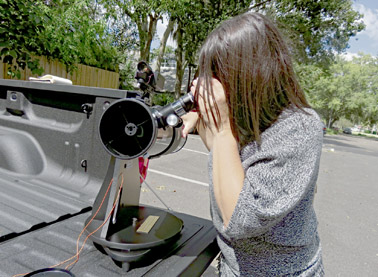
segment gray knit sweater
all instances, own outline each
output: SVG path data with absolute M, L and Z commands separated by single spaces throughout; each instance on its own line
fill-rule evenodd
M 314 192 L 317 179 L 323 138 L 321 121 L 316 113 L 310 109 L 305 109 L 306 113 L 297 109 L 286 109 L 273 125 L 263 132 L 260 147 L 256 142 L 252 142 L 243 148 L 240 153 L 245 175 L 244 184 L 228 226 L 224 227 L 220 212 L 215 199 L 212 181 L 212 154 L 209 161 L 211 215 L 218 234 L 218 243 L 221 250 L 220 271 L 221 276 L 324 276 L 321 255 L 321 249 L 317 229 L 317 221 L 313 206 Z

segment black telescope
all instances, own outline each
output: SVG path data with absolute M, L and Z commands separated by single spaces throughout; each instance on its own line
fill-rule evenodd
M 111 104 L 104 112 L 100 120 L 99 129 L 99 133 L 101 141 L 106 150 L 113 156 L 120 159 L 128 160 L 145 155 L 151 158 L 178 151 L 184 146 L 186 139 L 182 135 L 182 121 L 181 116 L 193 109 L 194 105 L 194 98 L 191 93 L 187 93 L 179 99 L 174 102 L 163 107 L 151 107 L 147 105 L 142 101 L 137 99 L 128 98 L 119 100 Z

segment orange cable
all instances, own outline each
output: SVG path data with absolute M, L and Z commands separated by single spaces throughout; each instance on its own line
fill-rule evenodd
M 115 208 L 116 204 L 119 200 L 121 190 L 123 186 L 124 178 L 123 179 L 123 174 L 121 173 L 122 180 L 119 189 L 116 200 L 113 205 L 112 209 L 108 215 L 106 219 L 96 230 L 89 234 L 87 236 L 83 242 L 83 244 L 79 251 L 78 247 L 79 249 L 79 241 L 80 237 L 84 231 L 92 221 L 93 220 L 95 216 L 93 216 L 91 220 L 88 223 L 80 234 L 78 239 L 77 242 L 76 255 L 74 257 L 76 256 L 76 260 L 70 264 L 66 266 L 65 270 L 66 269 L 67 269 L 72 265 L 73 265 L 78 262 L 79 258 L 79 255 L 83 249 L 84 246 L 86 242 L 89 238 L 93 234 L 98 231 L 101 227 L 103 227 L 108 220 L 109 218 L 112 214 Z M 100 204 L 100 208 L 101 207 L 104 201 L 105 197 L 104 196 L 102 203 Z M 96 213 L 99 211 L 99 208 L 98 211 Z
M 81 235 L 83 234 L 86 229 L 90 224 L 96 216 L 100 210 L 103 204 L 110 189 L 113 182 L 113 179 L 112 179 L 109 184 L 106 192 L 105 193 L 103 198 L 96 212 L 92 217 L 91 219 L 83 229 L 79 235 L 77 241 L 77 250 L 78 252 L 78 246 Z M 69 258 L 64 261 L 57 264 L 49 267 L 50 268 L 54 268 L 61 265 L 66 263 L 67 262 L 71 260 L 77 256 L 77 252 L 76 253 L 76 254 Z
M 113 179 L 112 179 L 109 184 L 104 196 L 96 212 L 92 217 L 91 219 L 81 232 L 79 235 L 77 242 L 77 250 L 76 254 L 69 258 L 64 261 L 57 264 L 49 267 L 50 268 L 54 268 L 63 264 L 64 264 L 69 261 L 76 257 L 77 257 L 77 260 L 74 262 L 76 263 L 78 259 L 78 247 L 80 238 L 83 233 L 93 220 L 100 210 L 103 204 L 110 189 L 113 182 Z M 89 235 L 87 237 L 84 242 L 85 243 L 88 238 L 95 232 L 104 225 L 107 221 L 109 217 L 112 213 L 115 207 L 115 205 L 113 205 L 113 208 L 109 214 L 105 222 L 101 224 L 99 228 L 98 228 L 93 232 Z M 26 273 L 18 274 L 11 276 L 13 277 L 24 276 L 30 273 L 30 272 Z M 123 181 L 123 175 L 122 177 L 122 182 L 120 188 L 122 187 Z M 119 192 L 117 197 L 118 199 L 119 194 Z M 84 245 L 85 244 L 83 244 L 82 249 Z M 116 200 L 115 204 L 117 202 Z M 71 262 L 70 266 L 72 264 Z M 79 253 L 81 252 L 80 250 Z
M 79 256 L 83 249 L 86 242 L 89 238 L 91 236 L 106 224 L 113 212 L 119 199 L 122 187 L 122 183 L 119 188 L 116 200 L 114 203 L 112 208 L 107 217 L 101 225 L 96 229 L 89 234 L 87 236 L 83 242 L 83 243 L 79 251 L 75 256 L 78 258 L 64 269 L 67 269 L 77 263 L 79 259 Z

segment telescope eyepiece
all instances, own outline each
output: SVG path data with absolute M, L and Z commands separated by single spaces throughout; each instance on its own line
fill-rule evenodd
M 174 116 L 178 117 L 179 121 L 175 126 L 179 126 L 182 122 L 183 121 L 179 118 L 184 115 L 190 111 L 195 107 L 193 95 L 189 92 L 174 102 L 165 106 L 159 110 L 157 112 L 155 115 L 158 120 L 159 124 L 159 127 L 164 127 L 169 125 L 172 126 L 168 121 L 168 117 L 171 115 L 176 115 Z

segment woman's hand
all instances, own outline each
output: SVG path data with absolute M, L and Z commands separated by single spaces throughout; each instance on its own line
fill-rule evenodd
M 198 96 L 198 107 L 205 125 L 211 132 L 214 135 L 225 130 L 230 131 L 229 111 L 226 100 L 225 92 L 222 84 L 216 79 L 212 77 L 211 84 L 214 96 L 214 98 L 210 96 L 211 91 L 206 91 L 202 82 L 201 84 L 201 79 L 195 79 L 191 88 L 192 95 L 196 95 L 196 86 L 199 85 Z M 218 108 L 219 114 L 219 119 L 217 116 L 215 105 L 215 103 Z M 212 115 L 213 112 L 215 119 L 215 122 Z
M 190 112 L 181 117 L 183 121 L 184 127 L 182 131 L 182 133 L 183 137 L 187 137 L 187 136 L 196 126 L 199 118 L 197 112 Z
M 213 145 L 213 141 L 216 136 L 223 132 L 231 133 L 231 129 L 229 119 L 229 114 L 224 89 L 222 85 L 218 80 L 213 78 L 211 80 L 211 84 L 214 95 L 214 98 L 207 95 L 211 92 L 205 90 L 204 85 L 200 83 L 200 79 L 195 79 L 192 84 L 191 89 L 192 93 L 195 97 L 197 84 L 199 85 L 198 94 L 198 108 L 202 118 L 203 122 L 199 122 L 199 116 L 197 112 L 190 112 L 182 117 L 184 123 L 184 127 L 182 133 L 185 138 L 195 126 L 201 138 L 208 150 L 211 150 Z M 218 118 L 214 102 L 216 103 L 219 113 L 219 118 Z M 214 115 L 213 119 L 212 111 Z M 214 119 L 215 117 L 216 123 L 215 123 Z
M 222 84 L 216 79 L 212 77 L 210 85 L 211 85 L 214 97 L 212 97 L 210 91 L 206 91 L 203 83 L 201 83 L 201 79 L 195 79 L 191 88 L 191 92 L 195 97 L 195 93 L 199 93 L 197 102 L 199 111 L 204 124 L 201 123 L 197 125 L 198 132 L 209 151 L 213 149 L 214 141 L 218 136 L 227 135 L 233 136 L 232 134 L 229 116 L 229 111 L 226 99 L 225 91 Z M 217 106 L 219 114 L 219 118 L 215 106 Z M 200 87 L 196 90 L 197 85 Z

